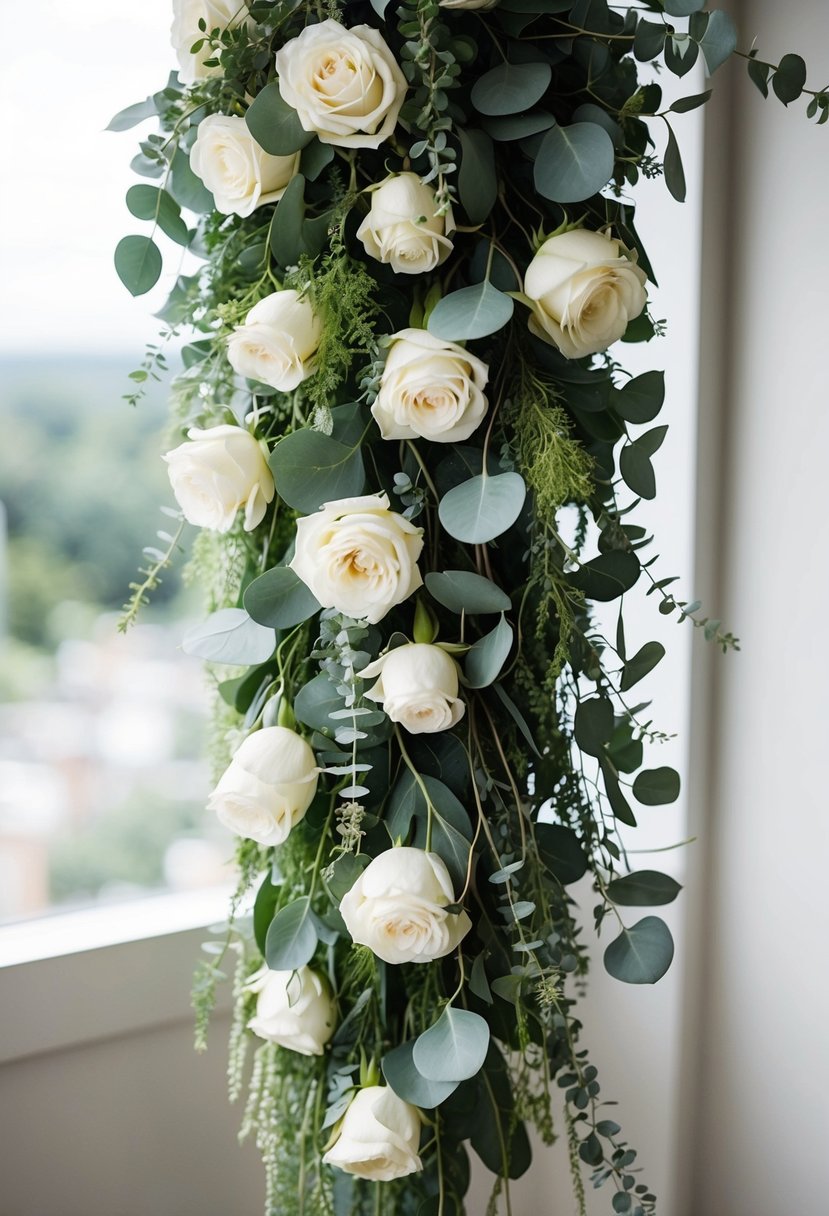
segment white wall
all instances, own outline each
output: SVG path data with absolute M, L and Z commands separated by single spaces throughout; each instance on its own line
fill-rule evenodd
M 708 788 L 700 780 L 696 808 L 706 842 L 698 972 L 687 995 L 698 998 L 698 1038 L 688 1026 L 688 1106 L 694 1113 L 683 1213 L 725 1216 L 819 1216 L 829 1210 L 829 1161 L 825 1149 L 829 1089 L 826 865 L 829 825 L 824 777 L 827 733 L 825 633 L 829 596 L 824 527 L 829 406 L 825 360 L 829 319 L 829 207 L 829 130 L 806 124 L 800 102 L 788 114 L 775 99 L 764 103 L 751 84 L 739 78 L 731 101 L 709 119 L 719 142 L 731 128 L 730 152 L 708 199 L 707 235 L 719 248 L 708 248 L 709 322 L 703 346 L 705 428 L 700 472 L 702 573 L 716 580 L 723 614 L 743 639 L 743 651 L 699 674 L 701 695 L 709 678 L 710 701 L 698 700 L 699 739 L 709 740 Z M 829 13 L 824 0 L 745 0 L 739 22 L 746 42 L 758 32 L 767 59 L 797 49 L 808 61 L 813 86 L 829 78 Z M 719 521 L 709 514 L 719 496 Z

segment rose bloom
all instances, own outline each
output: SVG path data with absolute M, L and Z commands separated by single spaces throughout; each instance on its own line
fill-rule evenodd
M 275 492 L 274 481 L 259 442 L 244 428 L 231 425 L 220 425 L 206 429 L 192 428 L 188 431 L 188 441 L 164 455 L 173 492 L 188 522 L 222 533 L 229 531 L 240 508 L 245 507 L 245 531 L 252 531 L 262 520 Z
M 362 679 L 370 679 L 379 674 L 379 680 L 364 694 L 371 699 L 380 702 L 389 718 L 413 734 L 439 732 L 453 727 L 464 716 L 465 706 L 458 696 L 459 684 L 457 664 L 440 646 L 422 643 L 410 643 L 396 648 L 369 665 L 360 673 Z
M 284 842 L 291 830 L 304 816 L 316 793 L 319 771 L 312 748 L 295 732 L 280 725 L 261 729 L 248 736 L 238 749 L 208 801 L 208 809 L 214 811 L 222 824 L 235 834 L 267 846 L 278 845 Z
M 640 315 L 646 304 L 645 273 L 620 241 L 594 231 L 575 229 L 552 237 L 545 241 L 528 266 L 524 282 L 524 293 L 531 302 L 530 330 L 538 337 L 553 344 L 568 358 L 580 358 L 603 350 L 623 336 L 629 322 Z
M 242 217 L 249 216 L 257 207 L 279 200 L 299 168 L 299 153 L 283 156 L 272 156 L 264 151 L 249 132 L 244 118 L 236 116 L 210 115 L 200 121 L 197 137 L 190 152 L 190 167 L 213 195 L 216 208 L 221 214 L 236 214 Z
M 375 624 L 392 608 L 406 599 L 423 583 L 417 564 L 423 545 L 423 533 L 401 515 L 389 510 L 389 497 L 384 493 L 343 499 L 324 504 L 317 513 L 298 519 L 295 554 L 289 565 L 310 589 L 322 606 Z
M 223 30 L 251 22 L 246 3 L 242 0 L 173 0 L 173 21 L 171 29 L 171 43 L 176 53 L 179 64 L 178 78 L 184 84 L 191 84 L 200 79 L 221 74 L 221 66 L 205 67 L 205 60 L 213 57 L 213 52 L 207 40 L 194 55 L 191 49 L 196 42 L 206 38 L 199 28 L 199 20 L 204 20 L 208 34 L 216 29 Z
M 228 342 L 227 356 L 235 372 L 284 392 L 291 391 L 313 373 L 313 358 L 322 337 L 322 325 L 309 300 L 294 290 L 285 289 L 274 292 L 258 302 L 247 315 L 243 324 L 236 327 Z
M 316 133 L 322 142 L 341 147 L 376 148 L 393 133 L 407 87 L 405 78 L 390 49 L 378 31 L 366 25 L 358 25 L 348 29 L 335 20 L 329 19 L 306 27 L 298 37 L 287 42 L 275 55 L 281 96 L 286 103 L 295 109 L 304 130 Z
M 257 994 L 256 1012 L 247 1027 L 259 1037 L 305 1056 L 319 1056 L 333 1033 L 335 1024 L 335 1011 L 334 1004 L 320 976 L 307 965 L 292 971 L 276 971 L 263 967 L 247 981 L 246 989 Z
M 427 963 L 451 953 L 472 927 L 467 912 L 451 913 L 446 911 L 447 905 L 456 903 L 450 876 L 445 864 L 437 854 L 412 847 L 396 847 L 380 854 L 372 860 L 340 902 L 340 912 L 353 942 L 368 946 L 377 957 L 390 964 Z
M 362 242 L 369 256 L 381 262 L 390 264 L 397 274 L 421 274 L 432 270 L 443 262 L 453 250 L 453 244 L 448 234 L 454 232 L 454 218 L 450 207 L 445 215 L 436 215 L 435 191 L 414 173 L 405 172 L 392 176 L 371 190 L 370 210 L 357 231 L 357 236 Z
M 412 328 L 401 331 L 393 337 L 372 411 L 384 439 L 409 439 L 419 437 L 438 443 L 458 442 L 468 439 L 485 416 L 488 403 L 483 391 L 488 379 L 488 368 L 484 363 L 457 344 L 439 339 L 425 330 Z
M 357 1177 L 373 1181 L 388 1181 L 420 1171 L 423 1167 L 418 1152 L 421 1124 L 417 1109 L 397 1096 L 388 1086 L 370 1086 L 357 1091 L 344 1115 L 337 1140 L 324 1156 L 323 1161 Z

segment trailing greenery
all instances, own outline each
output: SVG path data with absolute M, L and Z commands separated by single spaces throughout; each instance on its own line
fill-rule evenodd
M 239 838 L 240 880 L 227 928 L 198 970 L 193 999 L 201 1048 L 217 985 L 235 967 L 229 1086 L 234 1101 L 248 1085 L 242 1133 L 254 1137 L 265 1161 L 268 1212 L 288 1216 L 463 1216 L 472 1151 L 494 1178 L 487 1213 L 511 1212 L 510 1183 L 531 1167 L 530 1124 L 543 1144 L 566 1140 L 576 1211 L 586 1212 L 586 1182 L 608 1188 L 610 1211 L 649 1216 L 657 1206 L 581 1041 L 579 1010 L 590 963 L 573 887 L 588 888 L 607 971 L 622 983 L 655 983 L 669 968 L 675 947 L 658 909 L 680 892 L 670 874 L 630 867 L 624 843 L 641 807 L 671 804 L 680 794 L 680 774 L 650 758 L 665 736 L 635 703 L 638 686 L 665 656 L 658 640 L 628 649 L 623 608 L 643 584 L 661 613 L 689 621 L 725 651 L 738 639 L 673 592 L 635 510 L 655 495 L 666 379 L 658 370 L 631 377 L 606 348 L 665 332 L 646 304 L 653 270 L 635 225 L 635 184 L 658 175 L 679 201 L 687 188 L 673 122 L 708 99 L 710 91 L 665 104 L 650 62 L 682 78 L 701 55 L 712 76 L 738 47 L 731 19 L 698 0 L 657 0 L 613 9 L 603 0 L 440 4 L 433 0 L 297 6 L 287 0 L 253 0 L 214 29 L 204 19 L 176 44 L 190 86 L 178 79 L 112 121 L 116 130 L 158 117 L 132 165 L 156 186 L 132 187 L 127 207 L 152 230 L 119 243 L 115 268 L 133 295 L 150 290 L 162 269 L 156 229 L 202 258 L 197 271 L 179 278 L 161 315 L 167 337 L 189 330 L 171 393 L 170 479 L 184 519 L 201 525 L 187 574 L 205 587 L 209 616 L 182 643 L 208 662 L 216 687 L 213 808 Z M 750 79 L 788 105 L 806 92 L 810 117 L 826 121 L 827 92 L 809 90 L 797 55 L 770 64 L 747 52 Z M 125 625 L 155 589 L 179 538 L 170 536 L 135 583 Z M 149 347 L 130 400 L 165 367 L 164 342 Z M 612 640 L 600 622 L 609 603 L 619 608 Z M 391 1101 L 395 1134 L 380 1116 Z M 668 137 L 660 159 L 653 131 Z

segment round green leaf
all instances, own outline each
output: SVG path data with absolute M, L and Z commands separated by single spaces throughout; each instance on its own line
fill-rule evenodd
M 360 495 L 365 485 L 364 465 L 359 445 L 348 446 L 331 437 L 309 429 L 302 429 L 286 436 L 275 447 L 270 458 L 270 466 L 273 473 L 278 494 L 290 506 L 304 513 L 311 513 L 327 502 Z
M 253 666 L 265 662 L 274 652 L 276 641 L 273 629 L 267 628 L 252 620 L 246 610 L 235 608 L 218 610 L 201 623 L 188 630 L 182 641 L 182 648 L 185 653 L 210 662 L 247 666 Z
M 547 62 L 517 64 L 505 63 L 487 72 L 476 81 L 471 94 L 472 103 L 479 113 L 490 116 L 520 114 L 532 108 L 546 92 L 552 77 L 552 69 Z
M 620 692 L 627 691 L 652 671 L 665 655 L 665 648 L 661 643 L 653 641 L 646 644 L 630 659 L 625 663 L 620 684 Z
M 274 629 L 287 629 L 307 619 L 320 610 L 320 605 L 311 591 L 293 570 L 287 567 L 277 567 L 264 573 L 249 584 L 244 593 L 244 607 L 254 621 Z
M 511 601 L 508 595 L 487 578 L 471 572 L 456 570 L 449 570 L 441 573 L 431 572 L 426 575 L 425 583 L 428 591 L 436 601 L 454 613 L 483 614 L 510 611 Z
M 538 822 L 535 825 L 535 835 L 542 861 L 560 883 L 567 885 L 577 881 L 586 873 L 588 861 L 580 841 L 573 830 L 558 824 Z
M 650 371 L 631 379 L 616 395 L 613 402 L 615 410 L 625 421 L 635 424 L 642 424 L 652 421 L 661 410 L 665 396 L 665 376 L 663 371 Z
M 525 483 L 519 474 L 511 472 L 493 476 L 481 474 L 466 481 L 450 490 L 441 500 L 439 507 L 440 522 L 449 535 L 468 544 L 481 544 L 492 540 L 510 528 L 518 518 L 526 497 Z
M 490 213 L 497 197 L 498 187 L 492 141 L 485 132 L 469 128 L 465 129 L 458 127 L 458 135 L 461 146 L 461 162 L 458 177 L 458 189 L 463 207 L 471 224 L 475 225 L 482 224 Z
M 640 565 L 636 555 L 619 549 L 602 554 L 583 565 L 570 576 L 571 582 L 577 589 L 582 590 L 588 599 L 604 602 L 609 602 L 623 594 L 633 586 L 639 577 Z
M 267 153 L 277 156 L 287 156 L 304 148 L 316 136 L 313 131 L 306 131 L 302 126 L 296 111 L 283 100 L 277 81 L 272 81 L 260 91 L 247 111 L 245 117 L 248 129 L 255 140 Z
M 670 876 L 657 871 L 643 870 L 612 880 L 607 887 L 608 895 L 613 902 L 622 906 L 655 906 L 669 904 L 676 898 L 682 886 Z
M 439 301 L 430 315 L 427 327 L 429 332 L 440 338 L 457 342 L 482 338 L 498 331 L 511 319 L 514 309 L 514 302 L 511 297 L 498 290 L 488 280 L 449 294 Z
M 474 1076 L 480 1071 L 486 1057 L 490 1039 L 490 1031 L 487 1022 L 478 1014 L 447 1006 L 435 1024 L 416 1039 L 413 1048 L 413 1062 L 418 1072 L 429 1081 L 458 1083 Z
M 783 56 L 771 80 L 772 88 L 779 100 L 786 105 L 800 97 L 807 79 L 807 70 L 805 62 L 799 55 L 789 53 Z
M 423 1076 L 416 1068 L 413 1058 L 414 1039 L 395 1048 L 385 1055 L 381 1063 L 382 1072 L 390 1088 L 402 1099 L 424 1109 L 434 1109 L 454 1092 L 459 1082 L 451 1081 L 432 1081 Z
M 699 42 L 710 75 L 730 57 L 737 47 L 737 32 L 731 17 L 723 10 L 718 9 L 699 16 L 707 16 L 708 20 L 703 34 Z
M 574 737 L 580 749 L 590 755 L 599 756 L 604 750 L 605 744 L 610 740 L 614 727 L 613 705 L 607 698 L 596 696 L 580 702 L 577 707 L 574 720 Z
M 674 802 L 679 795 L 681 784 L 679 774 L 671 767 L 666 766 L 640 772 L 633 784 L 633 795 L 642 804 L 651 806 L 668 804 Z
M 126 201 L 129 211 L 137 218 L 157 223 L 163 232 L 173 240 L 182 245 L 188 245 L 190 234 L 186 224 L 181 217 L 179 205 L 165 189 L 145 184 L 136 184 L 127 191 Z
M 116 272 L 124 285 L 133 296 L 139 296 L 151 290 L 158 280 L 162 270 L 162 257 L 160 251 L 151 238 L 138 235 L 132 235 L 122 238 L 118 243 L 114 256 Z
M 538 110 L 527 113 L 491 118 L 484 121 L 483 126 L 493 140 L 506 142 L 523 139 L 547 130 L 556 123 L 554 117 L 546 111 Z
M 167 188 L 179 205 L 198 214 L 206 214 L 214 210 L 215 205 L 212 193 L 206 188 L 201 180 L 191 169 L 188 154 L 179 146 L 175 151 L 171 165 L 171 171 Z
M 329 718 L 330 713 L 341 710 L 344 704 L 343 699 L 325 673 L 321 672 L 302 687 L 295 697 L 293 707 L 294 713 L 299 721 L 315 730 L 332 732 L 335 723 Z
M 476 642 L 465 657 L 465 679 L 468 686 L 476 689 L 489 686 L 496 680 L 502 669 L 512 646 L 513 630 L 503 615 L 494 629 Z
M 309 963 L 315 951 L 318 939 L 316 925 L 309 898 L 305 896 L 282 908 L 271 923 L 267 931 L 265 956 L 269 969 L 279 971 L 292 971 Z
M 669 969 L 674 953 L 674 943 L 669 928 L 660 918 L 650 916 L 642 919 L 630 928 L 625 928 L 607 948 L 604 955 L 604 965 L 609 974 L 620 981 L 633 984 L 651 984 L 657 982 Z
M 145 100 L 131 105 L 120 111 L 112 118 L 105 129 L 108 131 L 121 132 L 131 128 L 157 113 L 157 109 L 154 97 L 148 96 Z
M 642 448 L 635 443 L 629 443 L 622 448 L 619 458 L 619 465 L 621 474 L 626 484 L 635 494 L 644 499 L 650 500 L 656 496 L 656 480 L 654 470 L 649 456 Z
M 614 151 L 612 138 L 603 127 L 591 122 L 579 122 L 566 127 L 555 126 L 548 131 L 539 148 L 534 167 L 534 181 L 539 193 L 550 200 L 561 203 L 583 201 L 600 191 L 612 177 L 614 166 Z

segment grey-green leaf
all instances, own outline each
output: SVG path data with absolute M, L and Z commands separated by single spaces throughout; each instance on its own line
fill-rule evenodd
M 158 280 L 162 267 L 162 257 L 160 251 L 151 238 L 139 235 L 129 235 L 119 241 L 114 254 L 115 269 L 120 279 L 132 296 L 139 296 L 151 290 Z
M 457 131 L 461 146 L 461 162 L 458 177 L 458 189 L 463 207 L 471 224 L 476 225 L 482 224 L 490 213 L 497 197 L 498 185 L 492 140 L 485 132 L 471 128 L 459 127 Z
M 427 327 L 430 333 L 446 340 L 459 342 L 481 338 L 496 332 L 509 322 L 514 310 L 514 302 L 512 298 L 497 289 L 487 280 L 449 294 L 439 301 L 430 315 Z
M 546 91 L 552 78 L 552 69 L 547 62 L 517 64 L 505 63 L 487 72 L 479 78 L 473 87 L 471 95 L 472 102 L 479 113 L 490 116 L 521 114 L 528 110 L 539 101 Z
M 190 233 L 181 215 L 180 206 L 167 191 L 158 187 L 145 184 L 136 184 L 127 191 L 126 201 L 129 211 L 137 218 L 157 223 L 163 232 L 177 243 L 186 246 L 190 238 Z
M 403 1100 L 423 1109 L 431 1109 L 439 1105 L 454 1092 L 460 1082 L 452 1081 L 437 1081 L 429 1080 L 420 1073 L 414 1064 L 413 1055 L 414 1040 L 410 1040 L 393 1049 L 384 1056 L 381 1065 L 383 1074 L 391 1089 Z
M 664 156 L 664 169 L 665 181 L 669 191 L 678 202 L 684 202 L 686 197 L 686 184 L 680 149 L 672 129 L 668 124 L 668 135 L 666 148 Z
M 486 1057 L 490 1038 L 490 1031 L 487 1022 L 479 1015 L 469 1011 L 447 1006 L 435 1024 L 417 1038 L 413 1048 L 413 1062 L 419 1073 L 431 1081 L 458 1083 L 474 1076 L 480 1071 Z
M 630 928 L 625 928 L 607 948 L 604 955 L 604 965 L 609 974 L 620 981 L 633 984 L 654 984 L 669 970 L 674 955 L 674 943 L 668 926 L 658 917 L 647 916 Z
M 157 112 L 155 101 L 153 97 L 149 96 L 144 101 L 133 104 L 118 112 L 110 121 L 105 129 L 108 131 L 121 132 L 131 128 L 150 117 L 154 116 Z
M 605 128 L 593 122 L 576 122 L 567 127 L 554 126 L 545 135 L 535 160 L 534 177 L 536 188 L 546 198 L 559 203 L 578 202 L 587 199 L 602 189 L 612 176 L 614 167 L 614 152 L 613 141 Z
M 288 505 L 306 514 L 317 510 L 323 503 L 361 494 L 365 483 L 365 474 L 360 445 L 348 446 L 325 434 L 305 428 L 288 435 L 278 442 L 270 456 L 270 466 L 274 476 L 277 492 Z
M 706 29 L 699 43 L 705 59 L 709 76 L 730 57 L 737 48 L 737 32 L 729 15 L 724 10 L 715 10 L 710 12 Z
M 251 582 L 245 590 L 243 607 L 256 622 L 274 629 L 287 629 L 307 619 L 320 610 L 320 605 L 311 591 L 293 570 L 288 567 L 282 566 L 267 571 Z
M 620 682 L 620 691 L 626 692 L 653 670 L 665 655 L 665 649 L 663 645 L 655 640 L 647 643 L 630 659 L 625 663 Z
M 272 81 L 259 92 L 245 115 L 247 126 L 257 143 L 270 155 L 287 156 L 304 148 L 314 137 L 314 131 L 305 131 L 300 122 L 297 112 L 283 100 L 277 81 Z
M 654 906 L 670 904 L 675 899 L 682 888 L 680 884 L 670 876 L 658 871 L 643 870 L 612 880 L 607 887 L 608 895 L 613 902 L 621 906 Z
M 304 896 L 281 909 L 271 923 L 266 936 L 266 959 L 270 970 L 292 971 L 309 963 L 315 951 L 318 939 L 317 931 L 309 897 Z
M 482 614 L 510 611 L 511 601 L 508 595 L 488 578 L 469 571 L 448 570 L 443 572 L 431 572 L 426 575 L 425 582 L 427 590 L 436 601 L 454 613 Z
M 482 544 L 492 540 L 510 528 L 518 519 L 526 497 L 526 486 L 521 476 L 514 472 L 492 475 L 481 474 L 454 487 L 440 500 L 439 517 L 443 528 L 454 538 L 469 544 Z
M 618 414 L 628 422 L 635 424 L 643 424 L 653 420 L 661 410 L 665 395 L 665 376 L 663 371 L 649 371 L 631 379 L 617 395 L 614 401 L 614 406 Z
M 264 662 L 271 657 L 275 648 L 275 635 L 273 629 L 266 628 L 251 619 L 248 613 L 242 609 L 230 608 L 216 611 L 203 622 L 191 628 L 182 639 L 182 648 L 185 653 L 212 662 L 246 666 L 253 666 Z
M 475 689 L 489 686 L 498 678 L 511 648 L 513 639 L 513 630 L 503 615 L 496 627 L 475 643 L 467 654 L 465 662 L 465 677 L 467 685 Z
M 533 135 L 546 131 L 555 124 L 555 119 L 549 112 L 541 110 L 512 115 L 489 118 L 483 122 L 483 126 L 492 139 L 502 142 L 507 142 L 527 138 Z

